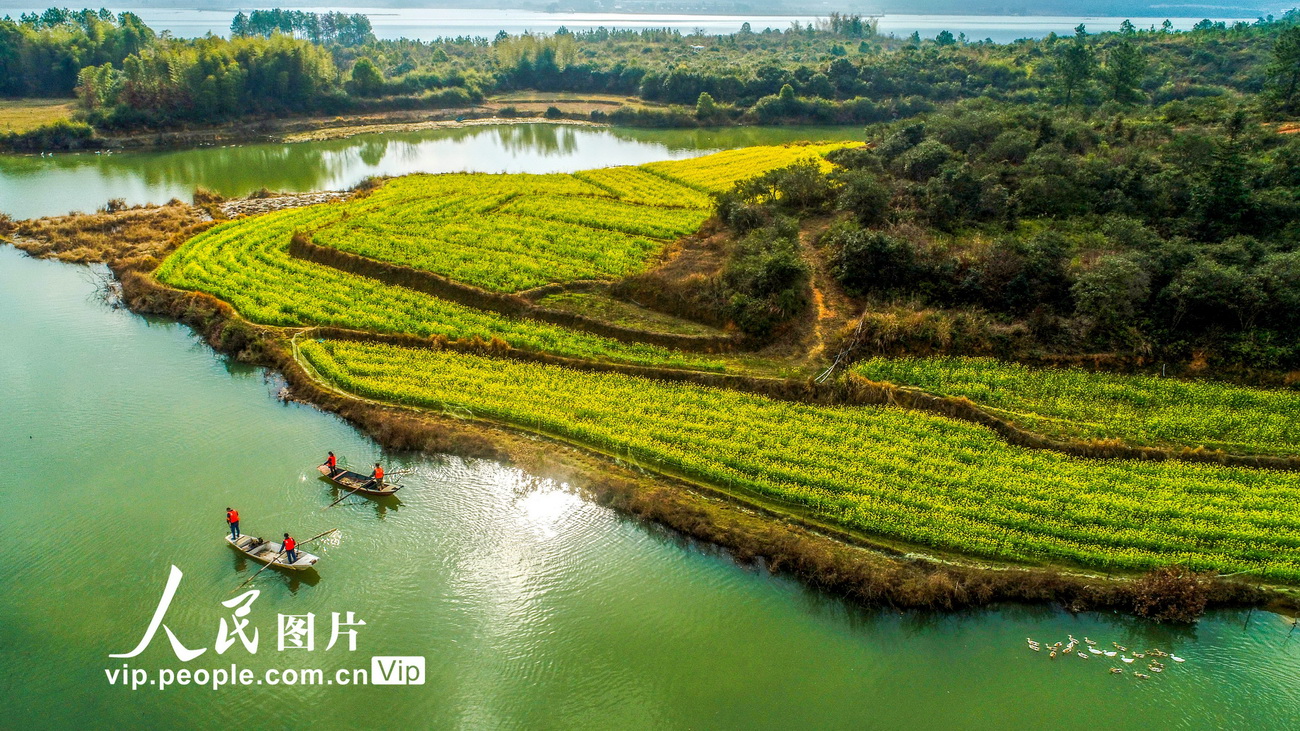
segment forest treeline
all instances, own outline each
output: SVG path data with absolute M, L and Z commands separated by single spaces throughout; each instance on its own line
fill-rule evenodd
M 1150 111 L 1083 116 L 989 100 L 968 100 L 924 117 L 868 128 L 868 146 L 831 153 L 838 168 L 827 175 L 815 164 L 795 165 L 743 183 L 720 199 L 719 215 L 743 243 L 731 268 L 768 287 L 755 302 L 744 287 L 733 301 L 737 324 L 769 328 L 799 313 L 804 273 L 792 241 L 802 219 L 831 220 L 816 241 L 830 272 L 848 292 L 872 303 L 875 311 L 930 312 L 933 327 L 954 341 L 1008 338 L 1051 352 L 1105 352 L 1188 361 L 1202 359 L 1266 369 L 1300 368 L 1300 134 L 1283 134 L 1242 107 L 1210 122 L 1176 123 Z
M 715 36 L 682 34 L 672 30 L 594 30 L 538 35 L 445 38 L 430 42 L 375 39 L 366 16 L 264 9 L 236 15 L 230 38 L 177 39 L 157 34 L 132 13 L 53 9 L 0 20 L 0 97 L 79 97 L 85 121 L 100 129 L 116 130 L 226 121 L 241 117 L 409 108 L 466 107 L 495 92 L 530 90 L 618 94 L 645 100 L 596 119 L 628 124 L 672 126 L 742 123 L 872 123 L 909 117 L 964 98 L 982 97 L 1013 103 L 1047 103 L 1081 108 L 1156 107 L 1175 115 L 1217 114 L 1249 97 L 1278 115 L 1296 114 L 1300 98 L 1300 11 L 1231 26 L 1206 20 L 1187 32 L 1124 25 L 1098 34 L 1080 26 L 1075 35 L 999 44 L 941 32 L 934 39 L 881 37 L 870 20 L 837 14 L 817 23 Z

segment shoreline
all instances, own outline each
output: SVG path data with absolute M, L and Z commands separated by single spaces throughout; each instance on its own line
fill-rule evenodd
M 0 148 L 0 155 L 55 155 L 65 153 L 157 151 L 198 149 L 209 147 L 264 143 L 288 144 L 343 139 L 364 134 L 394 133 L 465 127 L 519 124 L 544 124 L 601 128 L 614 125 L 568 116 L 550 119 L 539 113 L 501 116 L 498 107 L 476 107 L 442 110 L 404 110 L 331 116 L 311 116 L 241 120 L 204 127 L 133 131 L 117 133 L 97 133 L 88 146 L 77 149 L 23 151 Z
M 1109 611 L 1160 620 L 1135 608 L 1138 601 L 1151 591 L 1147 575 L 1128 573 L 1106 574 L 1067 566 L 1010 564 L 952 554 L 922 553 L 920 547 L 898 544 L 821 522 L 771 503 L 647 468 L 581 445 L 492 422 L 465 419 L 366 399 L 321 384 L 295 359 L 290 338 L 276 329 L 251 324 L 227 304 L 207 294 L 177 290 L 152 278 L 159 259 L 147 255 L 105 261 L 120 287 L 120 301 L 134 314 L 167 317 L 190 327 L 212 350 L 239 361 L 273 370 L 286 379 L 290 398 L 341 418 L 386 449 L 494 460 L 570 485 L 582 495 L 629 518 L 665 528 L 684 538 L 713 546 L 744 568 L 758 566 L 867 608 L 954 612 L 1002 604 L 1057 605 L 1071 612 Z M 1293 587 L 1258 584 L 1194 575 L 1189 579 L 1205 597 L 1205 609 L 1265 609 L 1288 617 L 1300 613 L 1300 593 Z M 170 242 L 169 249 L 185 238 L 182 234 Z
M 208 128 L 184 130 L 143 131 L 101 137 L 105 150 L 116 151 L 180 150 L 239 144 L 274 143 L 289 144 L 344 139 L 364 134 L 407 132 L 465 127 L 531 123 L 593 127 L 604 127 L 609 125 L 589 121 L 563 118 L 479 116 L 463 118 L 468 110 L 443 110 L 435 112 L 413 112 L 405 111 L 328 117 L 303 117 L 226 123 Z

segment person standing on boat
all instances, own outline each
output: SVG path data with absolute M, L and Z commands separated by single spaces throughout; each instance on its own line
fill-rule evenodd
M 376 462 L 370 480 L 367 484 L 368 487 L 372 486 L 376 489 L 383 489 L 384 470 L 379 462 Z
M 324 465 L 329 468 L 330 472 L 329 476 L 332 478 L 338 474 L 337 460 L 333 452 L 330 451 Z
M 232 540 L 236 540 L 240 537 L 239 520 L 239 516 L 238 512 L 229 507 L 226 510 L 226 515 L 231 533 Z
M 287 561 L 290 565 L 297 562 L 296 541 L 287 533 L 284 534 L 283 550 L 286 554 Z

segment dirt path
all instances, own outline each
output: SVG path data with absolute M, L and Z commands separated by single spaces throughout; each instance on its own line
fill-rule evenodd
M 806 330 L 801 342 L 803 355 L 800 359 L 801 364 L 813 364 L 828 358 L 827 348 L 834 346 L 835 335 L 855 316 L 857 309 L 830 273 L 824 256 L 816 249 L 815 242 L 829 225 L 829 221 L 818 221 L 804 228 L 800 233 L 799 240 L 804 259 L 810 267 L 812 274 L 810 284 L 812 303 L 809 326 Z

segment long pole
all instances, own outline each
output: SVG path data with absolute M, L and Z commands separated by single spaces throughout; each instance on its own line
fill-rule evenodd
M 367 482 L 363 482 L 351 491 L 344 495 L 320 510 L 322 512 L 336 505 L 354 494 L 367 484 Z
M 232 591 L 237 591 L 242 588 L 256 578 L 260 573 L 268 568 L 280 558 L 286 552 L 283 548 L 275 557 Z M 325 536 L 337 531 L 339 529 L 335 528 L 320 534 L 297 545 L 301 546 Z

